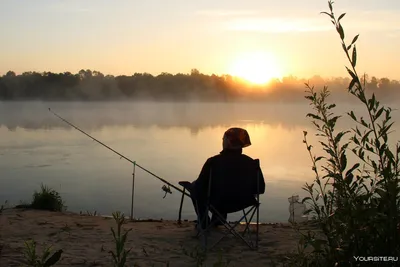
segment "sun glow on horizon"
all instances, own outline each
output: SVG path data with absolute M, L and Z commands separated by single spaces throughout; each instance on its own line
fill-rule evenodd
M 250 52 L 243 54 L 239 55 L 233 62 L 230 68 L 229 73 L 234 76 L 240 77 L 250 83 L 260 85 L 268 83 L 271 79 L 276 78 L 281 78 L 282 74 L 281 69 L 279 65 L 276 61 L 273 55 L 265 52 Z

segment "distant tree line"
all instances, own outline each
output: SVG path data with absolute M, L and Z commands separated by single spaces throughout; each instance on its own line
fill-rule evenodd
M 349 78 L 338 78 L 324 79 L 316 75 L 308 80 L 290 76 L 272 80 L 266 85 L 261 86 L 251 85 L 238 78 L 228 75 L 208 75 L 200 73 L 197 69 L 192 69 L 190 74 L 176 74 L 162 73 L 156 76 L 146 73 L 136 73 L 131 76 L 119 76 L 105 75 L 98 71 L 82 70 L 75 74 L 69 72 L 59 73 L 46 72 L 42 73 L 34 72 L 25 72 L 18 75 L 11 70 L 0 78 L 0 100 L 55 100 L 64 101 L 68 100 L 91 101 L 122 100 L 188 101 L 192 100 L 203 101 L 232 101 L 239 100 L 285 102 L 293 102 L 304 101 L 304 83 L 308 82 L 316 87 L 328 86 L 335 100 L 347 101 L 348 95 L 346 89 L 349 83 Z M 400 81 L 365 76 L 365 80 L 368 90 L 376 93 L 383 100 L 397 100 L 400 92 Z

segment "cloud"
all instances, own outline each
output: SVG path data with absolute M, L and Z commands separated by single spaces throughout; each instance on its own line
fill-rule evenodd
M 283 17 L 277 16 L 242 16 L 226 19 L 221 22 L 224 29 L 232 31 L 242 31 L 255 32 L 274 33 L 297 32 L 310 32 L 331 31 L 333 28 L 327 16 L 316 14 L 305 16 L 287 16 Z M 393 11 L 378 11 L 374 13 L 368 12 L 362 12 L 346 15 L 342 20 L 342 24 L 346 30 L 367 31 L 378 31 L 392 32 L 392 34 L 396 34 L 400 31 L 399 20 L 400 12 Z
M 280 18 L 258 18 L 236 19 L 232 20 L 228 22 L 224 23 L 227 30 L 240 31 L 265 32 L 275 33 L 286 32 L 299 32 L 322 31 L 331 30 L 331 26 L 322 24 L 315 20 L 309 19 L 296 19 Z

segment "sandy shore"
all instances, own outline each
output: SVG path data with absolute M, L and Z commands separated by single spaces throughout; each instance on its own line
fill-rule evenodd
M 0 244 L 2 248 L 0 253 L 0 267 L 22 266 L 23 258 L 24 241 L 33 239 L 40 245 L 44 244 L 53 245 L 54 250 L 63 249 L 64 252 L 60 261 L 56 266 L 112 266 L 109 250 L 114 250 L 113 240 L 110 227 L 117 227 L 113 219 L 95 216 L 84 216 L 77 214 L 27 210 L 7 209 L 0 216 Z M 195 237 L 194 222 L 184 222 L 180 225 L 173 221 L 163 221 L 161 222 L 129 222 L 124 225 L 125 229 L 133 229 L 128 235 L 126 249 L 133 248 L 127 262 L 129 266 L 166 266 L 165 262 L 169 262 L 171 267 L 180 266 L 196 266 L 196 260 L 183 252 L 185 251 L 196 251 L 196 247 L 200 242 Z M 230 235 L 219 244 L 216 250 L 209 253 L 206 266 L 213 266 L 222 249 L 225 258 L 232 260 L 229 266 L 271 266 L 271 259 L 277 259 L 279 255 L 283 255 L 296 249 L 296 233 L 290 226 L 282 224 L 275 225 L 260 225 L 259 251 L 251 251 L 239 240 Z M 222 230 L 214 230 L 211 239 L 220 235 Z

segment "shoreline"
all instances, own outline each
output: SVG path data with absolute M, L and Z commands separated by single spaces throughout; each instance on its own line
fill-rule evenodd
M 80 212 L 66 210 L 61 213 L 80 215 L 78 216 L 98 217 L 112 219 L 113 217 L 112 215 L 108 215 L 102 214 L 95 212 L 93 213 L 80 211 Z M 178 220 L 171 219 L 167 219 L 159 218 L 161 219 L 151 218 L 135 218 L 132 220 L 130 220 L 130 216 L 125 215 L 125 219 L 130 221 L 137 222 L 178 222 Z M 33 210 L 31 211 L 38 210 L 33 208 L 27 207 L 30 205 L 25 205 L 21 204 L 13 207 L 11 207 L 3 208 L 3 211 L 10 210 L 23 210 L 21 211 L 29 210 Z M 259 225 L 290 225 L 290 223 L 286 221 L 287 222 L 269 222 L 259 221 Z M 181 220 L 182 222 L 186 222 L 193 223 L 197 220 L 182 219 Z M 230 223 L 235 223 L 235 221 L 227 221 Z M 253 222 L 249 224 L 256 225 L 256 224 L 257 223 Z M 308 220 L 308 222 L 312 222 L 312 220 Z
M 43 244 L 53 245 L 54 250 L 62 249 L 64 253 L 56 266 L 111 266 L 111 258 L 108 251 L 116 249 L 111 232 L 111 227 L 116 229 L 116 222 L 111 218 L 66 212 L 55 212 L 27 209 L 18 209 L 6 208 L 0 216 L 0 244 L 1 248 L 0 265 L 9 267 L 20 266 L 23 262 L 24 242 L 30 239 L 37 241 L 40 255 Z M 128 233 L 126 249 L 133 248 L 127 261 L 129 267 L 136 263 L 140 266 L 150 266 L 154 263 L 158 266 L 166 266 L 165 262 L 169 262 L 171 266 L 195 266 L 193 256 L 200 241 L 194 237 L 195 233 L 194 222 L 182 220 L 181 225 L 176 221 L 166 220 L 128 221 L 122 226 L 124 230 L 133 229 Z M 273 266 L 272 261 L 279 262 L 280 257 L 296 251 L 299 236 L 289 224 L 263 224 L 259 223 L 259 251 L 251 251 L 240 240 L 228 235 L 217 247 L 215 251 L 211 251 L 207 260 L 212 265 L 222 252 L 222 257 L 231 260 L 230 266 Z M 218 228 L 211 233 L 210 239 L 218 237 L 223 229 Z

